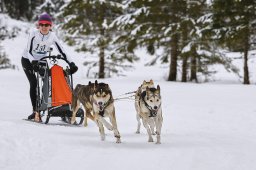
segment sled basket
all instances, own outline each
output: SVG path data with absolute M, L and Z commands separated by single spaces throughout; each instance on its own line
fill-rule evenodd
M 52 87 L 51 85 L 52 95 L 52 105 L 53 107 L 67 104 L 71 104 L 72 100 L 72 95 L 71 88 L 68 84 L 64 74 L 64 71 L 62 67 L 58 65 L 54 65 L 51 69 L 51 81 Z

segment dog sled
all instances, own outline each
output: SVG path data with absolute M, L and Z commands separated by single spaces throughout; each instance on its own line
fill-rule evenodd
M 70 123 L 72 115 L 71 105 L 72 99 L 73 82 L 72 75 L 70 72 L 69 61 L 59 55 L 51 55 L 49 52 L 49 56 L 44 57 L 40 60 L 39 60 L 37 65 L 39 70 L 36 72 L 37 82 L 37 91 L 36 106 L 36 110 L 40 113 L 43 123 L 47 124 L 51 117 L 60 117 L 63 122 Z M 81 109 L 79 109 L 76 114 L 77 124 L 79 125 L 83 123 L 84 117 L 84 111 Z M 65 69 L 59 63 L 67 65 Z M 53 65 L 50 68 L 49 65 Z

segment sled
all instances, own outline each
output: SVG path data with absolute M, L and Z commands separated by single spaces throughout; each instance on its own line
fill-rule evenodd
M 70 73 L 69 62 L 64 58 L 59 55 L 52 55 L 48 54 L 50 55 L 45 57 L 38 61 L 38 71 L 36 72 L 37 82 L 37 88 L 36 109 L 40 114 L 44 123 L 47 124 L 51 117 L 60 117 L 63 122 L 70 123 L 72 115 L 71 105 L 72 99 L 73 83 L 72 74 Z M 81 120 L 77 120 L 78 125 L 82 124 L 84 119 L 84 111 L 81 109 L 79 109 L 76 114 L 76 118 Z M 60 63 L 67 65 L 65 69 L 58 63 Z M 53 66 L 49 67 L 50 63 Z

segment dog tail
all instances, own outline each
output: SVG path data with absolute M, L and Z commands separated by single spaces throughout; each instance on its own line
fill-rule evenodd
M 71 109 L 72 109 L 76 108 L 77 104 L 78 94 L 80 90 L 83 85 L 79 84 L 78 83 L 72 93 L 72 98 Z
M 79 90 L 80 90 L 83 85 L 79 84 L 78 83 L 73 91 L 73 95 L 77 97 L 78 95 Z

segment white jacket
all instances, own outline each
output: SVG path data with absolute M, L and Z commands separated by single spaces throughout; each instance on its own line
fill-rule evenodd
M 71 62 L 70 58 L 67 56 L 57 37 L 55 33 L 51 31 L 46 35 L 41 34 L 39 30 L 34 30 L 29 36 L 28 42 L 26 47 L 23 53 L 23 57 L 29 59 L 30 61 L 30 62 L 34 60 L 39 60 L 44 57 L 48 55 L 47 53 L 52 45 L 55 45 L 56 49 L 58 50 L 60 54 L 70 62 Z

